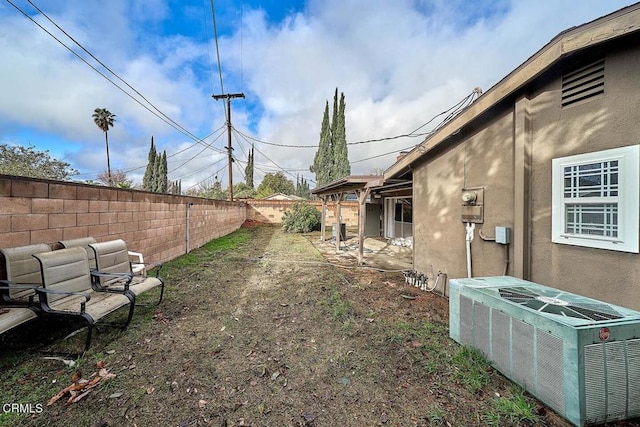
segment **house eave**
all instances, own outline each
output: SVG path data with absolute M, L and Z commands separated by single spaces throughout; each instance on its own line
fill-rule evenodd
M 588 23 L 566 30 L 555 37 L 546 45 L 481 96 L 472 104 L 392 165 L 383 174 L 385 180 L 399 177 L 411 171 L 412 165 L 422 157 L 476 119 L 483 113 L 515 93 L 563 58 L 578 51 L 636 32 L 640 30 L 640 3 L 636 3 Z

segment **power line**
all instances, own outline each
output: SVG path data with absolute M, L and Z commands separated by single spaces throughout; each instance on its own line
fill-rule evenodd
M 454 116 L 460 111 L 470 104 L 474 96 L 479 93 L 477 87 L 472 93 L 468 95 L 449 109 L 435 115 L 426 122 L 411 132 L 409 133 L 386 137 L 351 142 L 347 142 L 348 146 L 358 145 L 393 140 L 403 138 L 412 138 L 426 136 L 431 134 Z M 251 140 L 262 144 L 286 148 L 318 148 L 318 145 L 306 145 L 280 144 L 261 140 L 245 134 L 234 128 L 238 133 Z M 450 114 L 433 130 L 428 132 L 415 133 L 433 121 L 438 117 L 448 113 Z
M 114 86 L 138 104 L 170 126 L 192 139 L 200 143 L 204 143 L 199 138 L 171 119 L 165 114 L 158 109 L 125 81 L 98 60 L 89 52 L 80 45 L 70 36 L 49 18 L 43 14 L 48 19 L 75 43 L 77 44 L 106 69 L 138 94 L 158 112 L 154 111 L 132 95 L 89 62 L 59 39 L 11 1 L 12 0 L 5 0 L 10 4 L 19 12 L 46 33 L 75 56 L 112 84 Z M 28 0 L 41 14 L 42 12 Z
M 213 75 L 213 70 L 210 50 L 208 41 L 206 44 L 208 61 L 209 69 L 209 77 L 212 91 L 214 90 Z M 205 36 L 205 40 L 209 40 L 208 28 L 207 23 L 208 19 L 206 15 L 206 0 L 202 0 L 203 10 L 203 14 L 204 20 L 203 18 Z
M 222 124 L 222 126 L 212 132 L 201 139 L 205 146 L 201 152 L 208 148 L 219 153 L 224 153 L 224 151 L 220 149 L 216 149 L 213 145 L 220 137 L 223 133 L 215 138 L 211 143 L 207 143 L 203 141 L 222 129 L 226 126 Z M 173 157 L 194 147 L 201 142 L 197 140 L 195 143 L 188 146 L 174 153 L 167 156 L 168 159 Z M 124 170 L 123 172 L 128 173 L 148 167 L 146 165 L 138 166 Z
M 217 27 L 216 22 L 215 11 L 214 0 L 210 0 L 211 8 L 215 42 L 219 76 L 221 93 L 224 93 L 221 64 L 220 58 L 219 47 Z

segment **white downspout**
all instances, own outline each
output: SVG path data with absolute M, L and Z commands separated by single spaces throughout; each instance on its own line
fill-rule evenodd
M 474 235 L 475 223 L 469 223 L 467 222 L 465 226 L 466 232 L 466 249 L 467 271 L 467 277 L 470 278 L 472 277 L 472 268 L 471 245 L 472 240 L 473 242 Z

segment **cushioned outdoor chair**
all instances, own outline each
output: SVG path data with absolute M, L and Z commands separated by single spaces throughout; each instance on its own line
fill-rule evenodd
M 158 275 L 163 264 L 158 263 L 146 264 L 155 266 L 154 276 L 139 275 L 135 275 L 132 269 L 126 244 L 123 240 L 119 239 L 110 241 L 98 243 L 94 243 L 89 245 L 94 251 L 98 273 L 105 273 L 109 275 L 121 275 L 116 280 L 111 277 L 104 277 L 94 274 L 94 288 L 111 292 L 124 292 L 126 286 L 136 296 L 153 288 L 160 287 L 159 293 L 159 297 L 156 304 L 160 304 L 163 298 L 165 283 Z
M 27 322 L 37 318 L 37 314 L 33 309 L 25 307 L 4 307 L 0 307 L 0 335 L 10 330 Z
M 0 334 L 37 318 L 38 309 L 33 297 L 37 294 L 33 288 L 41 286 L 40 265 L 32 255 L 39 252 L 46 252 L 52 249 L 46 244 L 35 244 L 20 247 L 0 249 L 6 280 L 0 280 Z
M 80 247 L 62 249 L 46 253 L 34 254 L 41 266 L 42 288 L 35 289 L 38 294 L 41 314 L 47 316 L 58 316 L 75 318 L 84 322 L 88 328 L 85 346 L 85 352 L 90 346 L 93 328 L 95 323 L 109 314 L 123 307 L 128 306 L 128 316 L 126 321 L 119 326 L 124 330 L 130 322 L 133 315 L 135 298 L 129 292 L 119 293 L 96 292 L 92 287 L 92 280 L 86 251 Z
M 33 254 L 38 253 L 42 253 L 51 251 L 50 246 L 43 243 L 11 248 L 0 249 L 0 253 L 3 257 L 6 274 L 6 280 L 10 283 L 5 283 L 0 289 L 0 300 L 2 305 L 25 307 L 29 305 L 29 299 L 35 295 L 33 288 L 41 286 L 41 276 L 39 263 L 33 258 Z
M 62 240 L 58 242 L 63 248 L 83 247 L 87 253 L 90 270 L 96 270 L 96 264 L 94 251 L 88 246 L 91 244 L 97 242 L 95 238 L 91 237 L 80 238 L 67 240 Z
M 79 246 L 84 247 L 87 253 L 91 270 L 96 270 L 95 252 L 89 246 L 98 242 L 94 237 L 84 237 L 75 239 L 59 241 L 58 243 L 64 248 L 67 248 Z M 132 273 L 135 275 L 142 275 L 146 274 L 146 269 L 142 253 L 130 251 L 128 251 L 129 261 L 130 259 Z

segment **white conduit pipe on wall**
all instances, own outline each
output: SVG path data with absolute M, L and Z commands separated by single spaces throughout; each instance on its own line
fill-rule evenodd
M 465 227 L 466 231 L 466 245 L 467 275 L 468 279 L 472 277 L 472 270 L 471 247 L 471 243 L 474 237 L 475 223 L 469 223 L 467 222 Z

